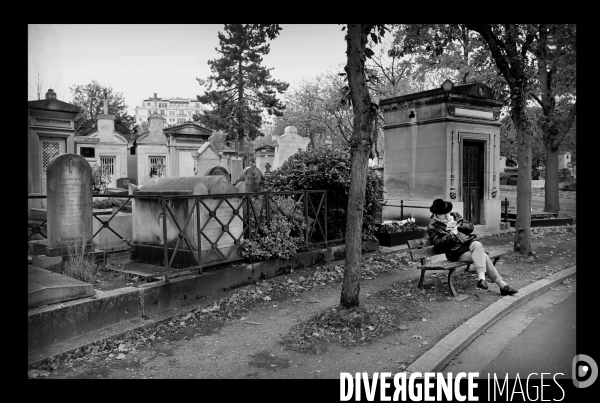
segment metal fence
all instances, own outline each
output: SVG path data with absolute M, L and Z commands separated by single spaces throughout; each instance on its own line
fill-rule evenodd
M 391 207 L 400 207 L 400 220 L 404 220 L 404 208 L 417 208 L 428 209 L 431 207 L 425 206 L 419 206 L 405 205 L 401 199 L 400 201 L 400 205 L 387 204 L 388 200 L 383 199 L 385 200 L 382 200 L 382 206 Z
M 223 263 L 244 260 L 236 251 L 244 239 L 252 240 L 259 236 L 261 229 L 270 224 L 273 218 L 281 214 L 297 221 L 302 217 L 306 225 L 302 233 L 296 234 L 304 241 L 297 247 L 300 251 L 344 240 L 328 238 L 327 193 L 324 189 L 306 191 L 240 193 L 180 196 L 134 195 L 93 195 L 94 198 L 116 198 L 124 201 L 119 208 L 114 210 L 108 219 L 101 217 L 107 215 L 93 211 L 93 217 L 101 223 L 100 228 L 92 235 L 95 239 L 102 230 L 107 229 L 132 248 L 138 246 L 125 238 L 110 226 L 111 221 L 124 207 L 130 200 L 149 200 L 160 205 L 162 224 L 162 245 L 140 245 L 147 248 L 162 249 L 162 263 L 166 269 L 165 280 L 173 273 L 196 271 L 202 273 L 203 268 Z M 38 225 L 28 224 L 32 231 L 29 237 L 37 233 L 47 238 L 41 230 L 45 221 Z M 235 247 L 223 248 L 218 245 L 223 237 L 230 237 Z M 169 242 L 168 228 L 171 222 L 175 227 L 177 241 Z M 208 229 L 214 230 L 215 226 L 221 230 L 217 239 L 211 239 Z M 241 231 L 235 231 L 230 227 L 237 217 L 241 223 Z M 217 216 L 218 211 L 224 208 L 228 213 L 226 222 Z M 191 264 L 173 265 L 180 254 L 179 262 L 191 261 Z M 27 196 L 31 199 L 47 198 L 45 196 Z M 213 260 L 206 262 L 208 255 L 212 256 Z M 202 249 L 203 240 L 206 247 Z M 182 253 L 187 256 L 181 258 Z M 186 206 L 182 211 L 181 206 Z

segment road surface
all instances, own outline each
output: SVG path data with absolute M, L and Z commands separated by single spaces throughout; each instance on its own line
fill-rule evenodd
M 508 374 L 510 379 L 515 379 L 517 373 L 522 380 L 530 375 L 538 380 L 543 372 L 544 379 L 559 378 L 571 378 L 571 363 L 575 355 L 576 299 L 574 282 L 551 289 L 509 313 L 494 324 L 453 359 L 441 372 L 447 373 L 468 372 L 479 372 L 480 379 L 494 378 L 494 373 L 498 379 L 503 378 Z

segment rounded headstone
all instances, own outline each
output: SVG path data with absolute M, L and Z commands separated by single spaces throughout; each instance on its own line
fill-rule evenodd
M 76 154 L 62 154 L 51 160 L 47 167 L 47 204 L 48 248 L 63 248 L 77 240 L 85 239 L 86 243 L 91 242 L 93 233 L 92 220 L 92 170 L 85 158 Z

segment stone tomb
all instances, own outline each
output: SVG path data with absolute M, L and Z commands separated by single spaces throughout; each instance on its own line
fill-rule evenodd
M 47 191 L 48 205 L 47 209 L 48 239 L 46 250 L 46 256 L 68 256 L 68 244 L 85 239 L 87 250 L 93 251 L 92 238 L 92 178 L 91 167 L 84 157 L 74 154 L 62 154 L 51 160 L 47 168 Z
M 384 157 L 384 189 L 389 205 L 400 205 L 400 201 L 407 205 L 416 206 L 421 208 L 404 208 L 404 214 L 415 218 L 418 225 L 427 225 L 430 215 L 429 208 L 433 200 L 439 198 L 453 202 L 454 209 L 475 225 L 476 233 L 498 232 L 500 225 L 499 175 L 500 143 L 500 112 L 501 104 L 495 101 L 490 88 L 480 83 L 456 85 L 447 79 L 440 88 L 379 101 L 384 115 L 385 150 Z M 399 219 L 399 207 L 384 207 L 383 219 Z
M 132 253 L 133 260 L 137 262 L 164 265 L 163 217 L 160 198 L 136 198 L 133 216 L 133 232 Z M 217 248 L 226 256 L 230 256 L 229 260 L 235 260 L 239 258 L 234 240 L 229 233 L 237 239 L 243 232 L 243 224 L 240 218 L 236 217 L 229 223 L 234 211 L 224 200 L 216 211 L 216 217 L 221 221 L 222 225 L 218 223 L 206 208 L 200 203 L 200 226 L 208 239 L 201 235 L 202 265 L 217 261 L 226 261 L 215 249 Z M 142 189 L 135 191 L 135 196 L 181 196 L 238 193 L 237 189 L 223 176 L 197 176 L 195 177 L 167 178 L 154 179 L 145 184 Z M 167 202 L 182 229 L 195 204 L 195 198 L 168 200 Z M 172 267 L 179 268 L 189 267 L 197 265 L 183 239 L 179 244 Z M 196 210 L 184 232 L 195 256 L 198 250 L 198 232 Z M 167 211 L 167 244 L 170 258 L 179 238 L 179 230 Z M 222 199 L 201 199 L 212 211 Z M 236 210 L 240 207 L 240 199 L 234 197 L 227 199 Z
M 289 126 L 284 129 L 284 134 L 280 136 L 273 136 L 273 139 L 277 141 L 278 145 L 275 149 L 275 152 L 272 169 L 275 170 L 282 166 L 286 160 L 300 150 L 305 151 L 311 139 L 298 135 L 296 127 L 292 126 Z

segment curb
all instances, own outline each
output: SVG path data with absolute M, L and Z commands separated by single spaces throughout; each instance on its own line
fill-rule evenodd
M 503 297 L 489 306 L 457 328 L 437 343 L 433 347 L 418 358 L 404 370 L 409 373 L 418 372 L 422 373 L 429 372 L 437 372 L 443 369 L 449 361 L 478 337 L 490 326 L 505 315 L 564 280 L 576 276 L 576 266 L 571 266 L 540 280 L 521 288 L 516 295 Z

